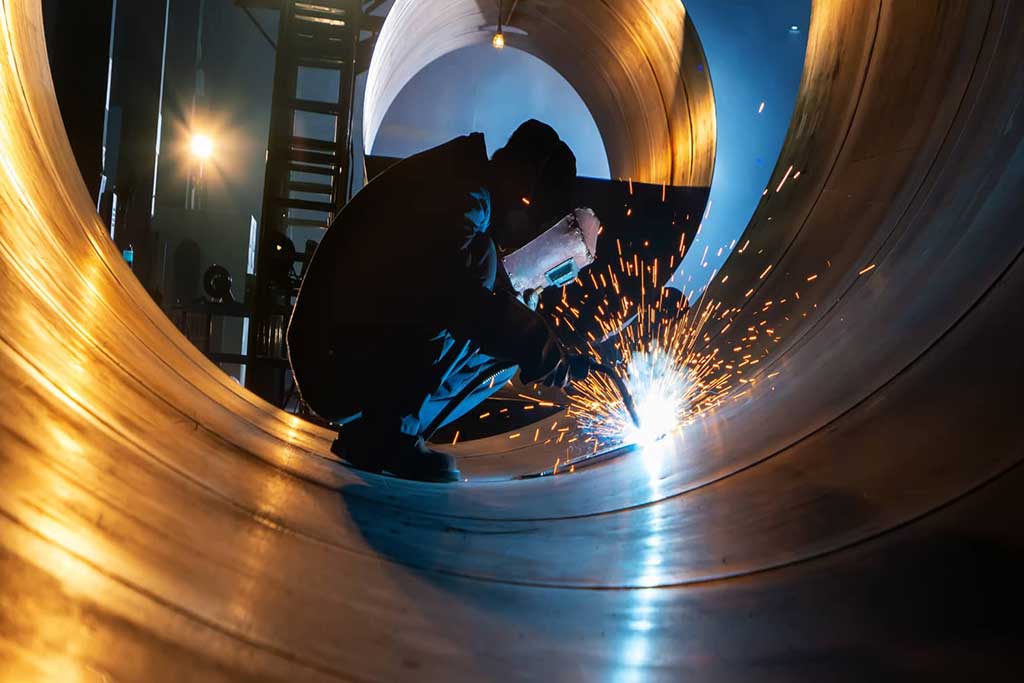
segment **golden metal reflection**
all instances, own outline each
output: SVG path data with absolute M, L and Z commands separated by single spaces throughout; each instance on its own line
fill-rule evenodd
M 515 46 L 545 62 L 565 77 L 586 103 L 604 139 L 612 176 L 654 184 L 709 187 L 714 167 L 717 126 L 711 80 L 697 33 L 680 0 L 607 0 L 600 2 L 521 3 L 505 24 L 499 22 L 497 3 L 482 3 L 477 0 L 440 0 L 426 4 L 417 0 L 397 0 L 377 41 L 368 76 L 364 113 L 364 144 L 371 150 L 387 110 L 401 91 L 426 65 L 455 50 L 472 45 L 489 44 L 502 49 L 514 33 Z M 565 35 L 584 50 L 566 49 Z M 505 34 L 493 32 L 500 25 L 507 29 Z

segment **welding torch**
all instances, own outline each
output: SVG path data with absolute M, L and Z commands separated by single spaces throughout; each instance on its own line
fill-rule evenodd
M 614 384 L 620 395 L 628 413 L 638 430 L 641 426 L 640 419 L 635 406 L 634 400 L 622 378 L 617 374 L 613 368 L 609 366 L 589 358 L 589 366 L 591 371 L 603 375 Z

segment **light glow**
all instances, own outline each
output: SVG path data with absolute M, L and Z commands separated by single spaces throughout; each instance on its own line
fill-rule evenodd
M 206 161 L 213 155 L 214 149 L 214 143 L 211 137 L 203 133 L 196 133 L 191 137 L 190 148 L 191 154 L 197 159 L 201 161 Z
M 652 351 L 642 351 L 634 356 L 630 365 L 626 385 L 635 402 L 640 425 L 636 426 L 629 421 L 624 433 L 627 442 L 642 446 L 648 446 L 680 428 L 690 408 L 688 397 L 692 383 L 689 377 L 689 370 L 671 354 L 656 346 Z
M 614 368 L 632 397 L 640 424 L 634 424 L 614 382 L 600 373 L 592 373 L 585 381 L 574 383 L 574 391 L 570 396 L 570 415 L 575 417 L 583 434 L 602 446 L 637 445 L 645 449 L 671 434 L 678 433 L 706 410 L 718 404 L 722 393 L 728 390 L 728 375 L 720 374 L 721 362 L 716 352 L 708 353 L 695 348 L 701 330 L 709 317 L 707 311 L 697 314 L 677 308 L 645 307 L 644 319 L 621 329 L 615 344 L 615 353 L 621 360 Z M 609 333 L 623 326 L 624 316 L 622 312 L 601 323 Z M 597 349 L 592 347 L 590 353 L 599 357 Z

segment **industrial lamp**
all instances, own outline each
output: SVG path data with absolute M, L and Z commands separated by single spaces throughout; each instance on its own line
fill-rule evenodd
M 502 0 L 499 0 L 498 5 L 498 15 L 497 30 L 492 39 L 492 44 L 494 48 L 500 50 L 505 47 L 505 37 L 503 31 L 503 19 L 502 15 L 503 13 Z
M 212 138 L 203 133 L 197 133 L 192 136 L 190 144 L 190 149 L 193 156 L 200 161 L 206 161 L 212 156 L 214 149 L 214 144 Z

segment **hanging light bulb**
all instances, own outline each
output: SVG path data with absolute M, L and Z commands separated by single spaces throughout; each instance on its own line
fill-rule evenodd
M 492 44 L 494 48 L 500 50 L 505 47 L 505 37 L 503 31 L 503 19 L 502 15 L 503 13 L 502 0 L 499 0 L 498 5 L 498 15 L 497 30 L 492 39 Z

